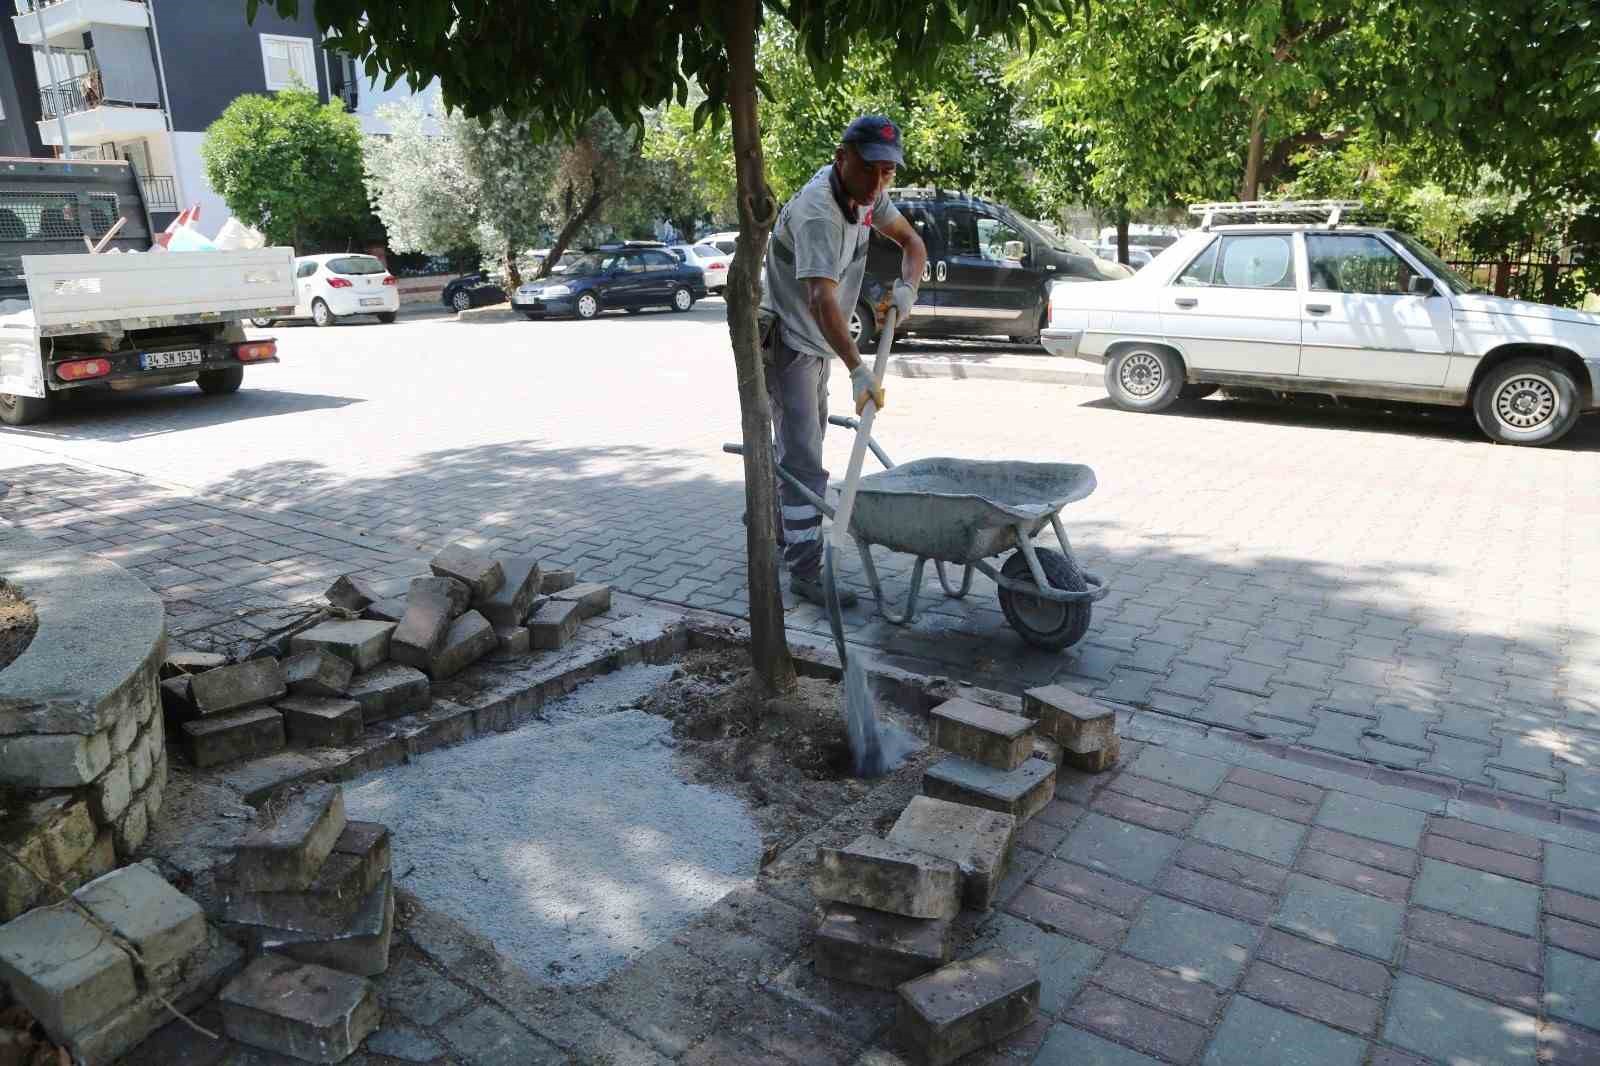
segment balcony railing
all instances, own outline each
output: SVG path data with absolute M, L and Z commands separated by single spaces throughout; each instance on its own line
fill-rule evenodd
M 142 175 L 140 180 L 146 207 L 150 211 L 178 210 L 178 201 L 174 177 L 161 175 Z
M 42 117 L 48 119 L 89 110 L 100 105 L 103 100 L 103 83 L 98 71 L 91 72 L 41 87 L 40 94 Z

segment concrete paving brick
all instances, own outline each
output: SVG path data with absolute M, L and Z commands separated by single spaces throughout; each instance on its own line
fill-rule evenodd
M 1013 771 L 1003 771 L 957 756 L 951 756 L 931 766 L 924 773 L 923 792 L 933 797 L 998 811 L 1015 817 L 1021 826 L 1054 798 L 1056 770 L 1054 763 L 1031 757 Z
M 1101 792 L 1092 803 L 1092 809 L 1102 814 L 1164 832 L 1179 833 L 1188 827 L 1193 818 L 1192 814 L 1149 803 L 1135 797 L 1118 792 L 1107 790 Z
M 1053 1017 L 1059 1015 L 1101 963 L 1104 953 L 1085 943 L 1041 928 L 1020 918 L 1007 914 L 996 914 L 985 921 L 969 951 L 984 952 L 996 951 L 1036 969 L 1041 983 L 1040 1009 Z
M 1085 812 L 1083 808 L 1064 799 L 1058 799 L 1052 801 L 1040 810 L 1033 821 L 1046 823 L 1065 829 L 1071 829 Z M 1061 795 L 1061 786 L 1058 779 L 1058 788 L 1057 795 Z
M 1536 1012 L 1539 1008 L 1540 979 L 1535 975 L 1474 958 L 1428 942 L 1413 940 L 1407 942 L 1401 966 L 1404 970 L 1437 982 L 1455 986 L 1470 993 L 1523 1009 Z
M 1227 772 L 1227 766 L 1215 760 L 1167 748 L 1149 748 L 1133 762 L 1131 769 L 1135 774 L 1189 791 L 1210 794 L 1220 785 Z
M 1159 1061 L 1148 1056 L 1104 1039 L 1090 1032 L 1058 1023 L 1050 1028 L 1048 1035 L 1033 1062 L 1035 1066 L 1160 1066 Z
M 1094 976 L 1098 985 L 1123 997 L 1165 1010 L 1202 1025 L 1208 1025 L 1217 1015 L 1227 993 L 1189 972 L 1165 968 L 1135 958 L 1119 955 L 1109 959 Z
M 1542 1066 L 1587 1066 L 1600 1060 L 1600 1033 L 1582 1029 L 1573 1025 L 1547 1020 L 1540 1028 L 1539 1043 L 1539 1060 Z
M 1230 780 L 1219 787 L 1214 797 L 1218 800 L 1290 821 L 1305 823 L 1311 822 L 1320 804 L 1321 796 L 1310 799 L 1261 791 L 1234 783 Z
M 1088 905 L 1078 900 L 1047 891 L 1035 885 L 1027 885 L 1005 904 L 1005 912 L 1026 920 L 1046 930 L 1074 938 L 1104 949 L 1112 949 L 1128 929 L 1128 922 L 1109 912 Z
M 1486 770 L 1486 775 L 1496 788 L 1541 801 L 1549 801 L 1561 785 L 1560 781 L 1504 769 L 1490 764 Z
M 1538 858 L 1512 854 L 1430 833 L 1423 841 L 1423 853 L 1429 857 L 1534 883 L 1540 882 L 1541 866 Z
M 1369 996 L 1381 996 L 1389 984 L 1389 970 L 1383 964 L 1275 929 L 1268 929 L 1256 951 L 1256 958 L 1282 969 L 1294 971 L 1345 990 Z
M 1121 946 L 1124 953 L 1167 968 L 1180 970 L 1221 987 L 1231 986 L 1243 971 L 1245 960 L 1255 942 L 1256 932 L 1249 924 L 1177 901 L 1155 896 L 1147 901 Z
M 1240 988 L 1241 993 L 1261 1002 L 1285 1009 L 1329 1025 L 1363 1034 L 1371 1034 L 1376 1028 L 1381 1012 L 1380 1001 L 1259 960 L 1252 964 Z
M 1315 820 L 1316 825 L 1349 834 L 1371 838 L 1403 848 L 1415 849 L 1421 839 L 1425 818 L 1420 812 L 1346 793 L 1334 792 L 1327 797 Z
M 899 988 L 896 1032 L 900 1039 L 917 1050 L 919 1058 L 930 1066 L 946 1066 L 965 1054 L 1032 1023 L 1039 1009 L 1040 979 L 1035 967 L 993 951 L 951 964 Z
M 814 965 L 823 977 L 891 990 L 951 961 L 950 923 L 948 919 L 916 919 L 837 903 L 824 909 L 812 940 Z
M 1547 913 L 1557 915 L 1595 926 L 1600 926 L 1600 899 L 1584 896 L 1558 889 L 1547 889 L 1544 895 L 1544 908 Z
M 73 898 L 137 948 L 149 972 L 163 970 L 191 953 L 206 941 L 205 917 L 198 904 L 180 892 L 146 865 L 132 864 L 95 879 L 76 891 Z
M 1004 873 L 1007 857 L 1016 829 L 1016 819 L 1003 813 L 951 803 L 924 796 L 917 796 L 912 799 L 889 832 L 887 841 L 956 862 L 962 874 L 964 904 L 979 910 L 988 909 Z
M 1063 1020 L 1070 1025 L 1096 1031 L 1127 1045 L 1171 1061 L 1184 1062 L 1191 1060 L 1204 1044 L 1207 1032 L 1202 1027 L 1178 1017 L 1091 986 L 1076 1000 Z
M 1393 957 L 1404 915 L 1403 906 L 1299 874 L 1292 874 L 1288 880 L 1288 889 L 1273 920 L 1278 927 L 1331 946 L 1336 946 L 1384 960 Z
M 1162 893 L 1213 910 L 1235 915 L 1257 923 L 1264 923 L 1273 913 L 1274 901 L 1271 896 L 1188 868 L 1173 866 L 1162 877 L 1155 887 Z
M 1537 941 L 1441 913 L 1413 909 L 1408 918 L 1407 929 L 1410 936 L 1448 947 L 1462 953 L 1534 973 L 1540 972 L 1541 958 Z
M 1574 892 L 1592 895 L 1600 894 L 1600 854 L 1553 843 L 1545 845 L 1545 879 L 1549 885 Z
M 1301 825 L 1233 805 L 1214 801 L 1200 816 L 1193 827 L 1192 834 L 1197 839 L 1283 865 L 1291 862 L 1306 832 Z
M 1324 880 L 1402 904 L 1406 902 L 1410 893 L 1411 882 L 1409 878 L 1371 867 L 1320 851 L 1308 849 L 1300 854 L 1296 867 L 1299 871 Z
M 1106 788 L 1141 800 L 1148 803 L 1188 813 L 1198 812 L 1207 801 L 1205 796 L 1167 785 L 1139 776 L 1128 770 L 1118 774 L 1107 783 Z
M 60 904 L 35 908 L 0 928 L 0 983 L 58 1041 L 82 1033 L 135 999 L 137 992 L 132 958 L 78 912 Z
M 1058 854 L 1060 858 L 1146 885 L 1152 884 L 1167 861 L 1180 845 L 1177 838 L 1091 812 L 1079 822 Z
M 1595 958 L 1600 958 L 1600 929 L 1554 916 L 1547 916 L 1545 920 L 1546 938 L 1551 945 L 1575 953 Z
M 1057 860 L 1050 860 L 1042 865 L 1032 877 L 1034 884 L 1055 894 L 1072 898 L 1096 905 L 1124 917 L 1131 917 L 1140 910 L 1149 892 L 1123 881 L 1104 876 L 1086 868 Z
M 1414 893 L 1414 902 L 1418 905 L 1525 935 L 1534 935 L 1538 926 L 1539 896 L 1537 887 L 1498 875 L 1428 858 L 1423 860 Z
M 883 840 L 866 833 L 844 848 L 818 848 L 817 861 L 811 880 L 811 890 L 816 899 L 872 908 L 919 919 L 949 919 L 960 910 L 961 871 L 955 862 Z
M 1029 820 L 1018 832 L 1015 842 L 1015 848 L 1036 851 L 1046 856 L 1051 855 L 1064 842 L 1069 828 L 1056 825 L 1035 818 Z
M 380 986 L 380 994 L 388 1016 L 405 1018 L 422 1026 L 433 1027 L 446 1018 L 458 1014 L 476 1002 L 472 995 L 443 975 L 409 957 L 397 959 Z
M 1316 1022 L 1243 997 L 1234 998 L 1202 1062 L 1207 1066 L 1223 1066 L 1227 1064 L 1248 1062 L 1262 1066 L 1357 1066 L 1366 1051 L 1365 1041 Z
M 523 1027 L 506 1011 L 484 1004 L 463 1016 L 442 1026 L 438 1031 L 456 1052 L 475 1066 L 550 1066 L 569 1061 L 565 1053 Z
M 1387 1041 L 1441 1062 L 1528 1063 L 1534 1062 L 1537 1027 L 1536 1018 L 1409 974 L 1399 975 L 1390 997 L 1383 1036 Z

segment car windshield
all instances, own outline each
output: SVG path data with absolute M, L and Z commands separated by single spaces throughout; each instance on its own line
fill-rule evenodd
M 704 257 L 718 257 L 723 254 L 717 247 L 709 244 L 702 243 L 694 246 L 694 252 L 698 255 Z
M 330 272 L 343 275 L 369 275 L 386 273 L 384 266 L 377 258 L 370 256 L 348 256 L 328 261 L 327 267 Z
M 1047 224 L 1028 219 L 1020 219 L 1023 228 L 1031 238 L 1054 249 L 1078 256 L 1092 257 L 1096 254 L 1087 244 L 1072 237 L 1057 233 Z
M 1388 233 L 1398 241 L 1421 262 L 1431 272 L 1444 281 L 1456 292 L 1462 294 L 1488 294 L 1489 290 L 1484 287 L 1476 285 L 1453 269 L 1429 249 L 1414 238 L 1402 232 L 1392 230 Z
M 582 255 L 568 263 L 564 265 L 563 273 L 569 276 L 592 276 L 601 273 L 613 264 L 616 258 L 615 254 L 598 254 L 592 253 Z

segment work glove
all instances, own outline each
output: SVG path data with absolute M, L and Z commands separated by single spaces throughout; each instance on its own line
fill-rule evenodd
M 863 363 L 856 366 L 850 373 L 855 410 L 858 416 L 862 414 L 869 398 L 880 412 L 885 406 L 885 390 L 881 384 L 874 381 L 871 369 Z
M 903 325 L 912 312 L 917 300 L 917 286 L 902 279 L 895 282 L 892 289 L 886 290 L 875 308 L 877 324 L 880 330 L 884 323 L 887 310 L 892 306 L 897 309 L 897 325 Z

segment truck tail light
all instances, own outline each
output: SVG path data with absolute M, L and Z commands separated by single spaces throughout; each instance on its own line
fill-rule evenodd
M 385 286 L 393 286 L 397 285 L 397 279 L 392 275 L 385 274 L 382 283 Z
M 56 369 L 57 377 L 63 381 L 78 381 L 110 375 L 112 367 L 108 359 L 101 358 L 85 359 L 60 363 Z
M 330 288 L 351 288 L 352 284 L 349 280 L 341 277 L 334 276 L 329 278 L 327 282 Z
M 242 362 L 248 362 L 259 361 L 273 358 L 276 354 L 276 343 L 272 340 L 237 343 L 233 347 L 234 353 L 237 359 Z

